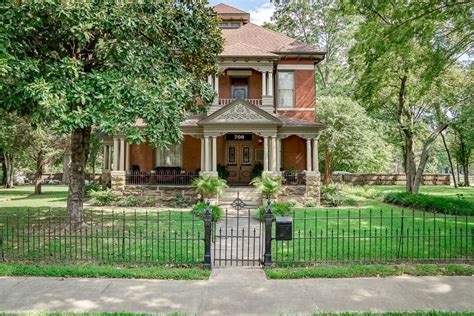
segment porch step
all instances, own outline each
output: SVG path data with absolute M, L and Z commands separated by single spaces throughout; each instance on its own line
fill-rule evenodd
M 255 207 L 261 205 L 261 193 L 255 188 L 251 186 L 241 187 L 230 187 L 225 190 L 222 195 L 219 199 L 219 205 L 225 207 L 229 207 L 232 203 L 237 197 L 239 194 L 239 198 L 246 204 Z

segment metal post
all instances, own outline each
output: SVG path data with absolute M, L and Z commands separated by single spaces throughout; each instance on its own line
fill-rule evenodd
M 264 267 L 270 267 L 272 264 L 272 253 L 271 249 L 272 231 L 273 216 L 272 211 L 271 201 L 272 200 L 268 199 L 267 204 L 267 208 L 265 216 L 265 242 L 264 263 Z
M 210 208 L 210 202 L 208 199 L 207 203 L 204 216 L 205 234 L 205 249 L 204 264 L 205 268 L 210 269 L 211 269 L 211 230 L 212 218 Z

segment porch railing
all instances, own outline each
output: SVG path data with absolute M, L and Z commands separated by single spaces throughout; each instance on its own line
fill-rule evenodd
M 262 99 L 244 99 L 247 101 L 256 106 L 261 106 L 262 104 Z M 237 99 L 219 99 L 219 104 L 220 106 L 224 106 L 232 102 Z
M 199 173 L 195 172 L 185 172 L 177 173 L 170 171 L 165 171 L 163 172 L 131 172 L 126 175 L 126 184 L 129 185 L 190 185 L 194 179 L 199 177 Z
M 305 185 L 306 183 L 306 177 L 305 173 L 291 173 L 287 171 L 283 171 L 282 173 L 282 177 L 284 178 L 283 184 L 286 185 Z

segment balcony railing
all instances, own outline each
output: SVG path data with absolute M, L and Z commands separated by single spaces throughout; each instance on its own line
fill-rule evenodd
M 131 172 L 126 175 L 126 184 L 129 185 L 190 185 L 195 178 L 199 178 L 199 172 L 181 172 L 179 173 L 167 170 L 163 172 Z
M 256 106 L 261 106 L 262 104 L 262 99 L 244 99 L 247 101 Z M 224 106 L 236 100 L 237 99 L 219 99 L 219 103 L 217 103 L 221 106 Z
M 291 173 L 287 171 L 283 171 L 282 173 L 282 177 L 284 178 L 283 184 L 286 185 L 305 185 L 306 183 L 306 177 L 305 173 Z

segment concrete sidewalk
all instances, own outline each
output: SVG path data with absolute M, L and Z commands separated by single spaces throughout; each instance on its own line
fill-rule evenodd
M 246 268 L 224 268 L 213 270 L 210 281 L 175 281 L 153 280 L 101 279 L 64 279 L 50 278 L 8 277 L 0 278 L 0 311 L 73 311 L 77 312 L 96 311 L 116 311 L 164 313 L 175 312 L 224 315 L 249 314 L 308 313 L 323 311 L 404 311 L 427 310 L 474 311 L 474 277 L 406 277 L 338 279 L 278 280 L 267 280 L 262 270 Z

